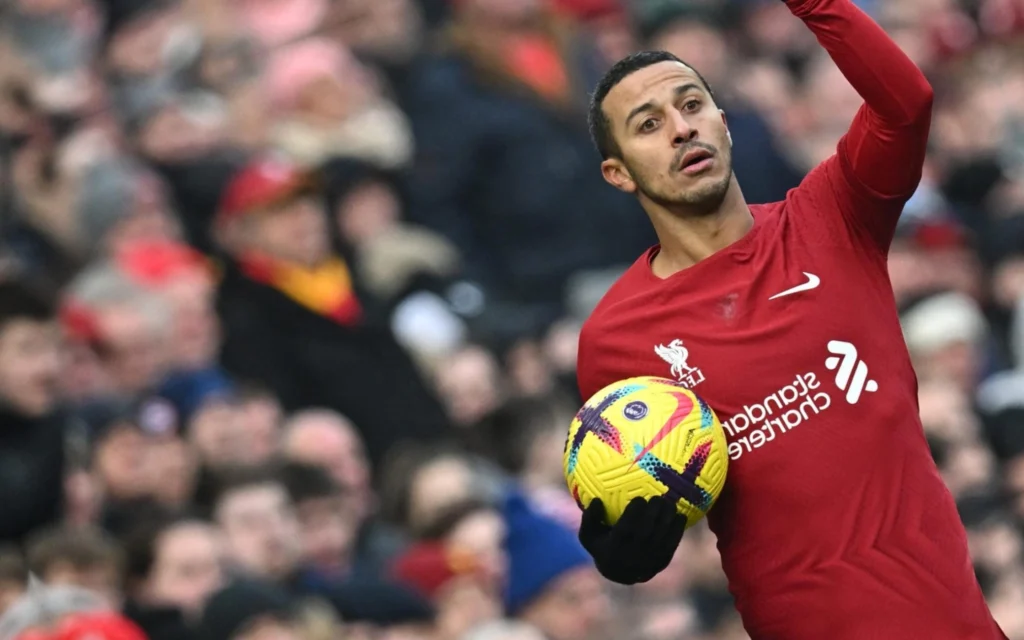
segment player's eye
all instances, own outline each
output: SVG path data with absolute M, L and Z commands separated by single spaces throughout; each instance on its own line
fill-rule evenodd
M 690 99 L 684 103 L 683 108 L 685 111 L 694 112 L 700 108 L 701 104 L 700 100 L 694 99 Z
M 647 133 L 653 131 L 657 128 L 657 120 L 654 118 L 646 118 L 640 125 L 639 130 L 644 133 Z

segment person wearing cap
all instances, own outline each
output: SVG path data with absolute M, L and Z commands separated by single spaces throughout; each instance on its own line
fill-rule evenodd
M 541 514 L 521 494 L 513 493 L 506 498 L 503 510 L 508 528 L 506 547 L 509 558 L 509 576 L 505 593 L 506 614 L 538 628 L 548 640 L 584 640 L 601 635 L 602 627 L 612 621 L 609 600 L 602 580 L 589 555 L 580 544 L 572 531 L 556 521 Z
M 256 381 L 276 393 L 287 412 L 315 406 L 331 408 L 349 417 L 361 430 L 371 460 L 378 461 L 388 448 L 403 440 L 428 441 L 443 436 L 449 425 L 440 404 L 385 324 L 376 318 L 371 300 L 360 295 L 355 275 L 344 259 L 332 248 L 323 194 L 316 178 L 287 161 L 266 157 L 256 159 L 233 178 L 223 193 L 214 230 L 229 257 L 217 304 L 226 334 L 221 359 L 227 370 L 238 378 Z
M 181 507 L 191 498 L 196 480 L 195 458 L 182 437 L 179 414 L 167 398 L 149 397 L 138 400 L 107 400 L 94 402 L 79 409 L 77 415 L 88 436 L 89 454 L 88 469 L 83 471 L 86 486 L 103 496 L 98 503 L 95 495 L 84 507 L 83 518 L 99 517 L 104 527 L 111 532 L 120 532 L 132 527 L 134 522 L 156 504 L 171 508 Z M 99 514 L 87 515 L 98 509 Z

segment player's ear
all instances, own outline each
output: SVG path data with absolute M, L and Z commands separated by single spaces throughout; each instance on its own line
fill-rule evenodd
M 617 158 L 610 158 L 603 161 L 601 165 L 602 175 L 607 182 L 621 191 L 632 194 L 636 192 L 637 186 L 630 173 L 622 161 Z
M 727 118 L 723 110 L 719 109 L 719 111 L 722 121 L 726 128 L 726 134 L 731 147 L 733 143 L 731 133 L 728 128 Z

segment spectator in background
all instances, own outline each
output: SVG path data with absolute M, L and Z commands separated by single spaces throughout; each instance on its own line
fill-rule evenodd
M 361 522 L 376 511 L 376 499 L 371 484 L 372 476 L 368 460 L 357 430 L 349 420 L 336 412 L 326 409 L 307 409 L 292 415 L 284 425 L 282 447 L 285 458 L 295 462 L 318 466 L 325 469 L 339 487 L 347 509 Z
M 277 451 L 279 435 L 272 407 L 270 416 L 249 409 L 251 398 L 217 371 L 206 371 L 182 378 L 173 386 L 165 386 L 164 393 L 175 404 L 183 422 L 189 447 L 199 466 L 195 489 L 195 498 L 200 504 L 209 505 L 217 490 L 218 476 L 233 469 L 268 465 Z
M 108 0 L 104 2 L 102 41 L 105 56 L 106 70 L 115 82 L 156 83 L 168 81 L 187 64 L 195 54 L 194 49 L 198 34 L 191 30 L 185 4 L 179 0 Z M 160 47 L 173 39 L 174 46 Z
M 605 583 L 601 578 L 588 555 L 570 531 L 558 523 L 535 512 L 522 497 L 514 495 L 507 499 L 504 511 L 509 530 L 507 543 L 510 570 L 505 602 L 509 614 L 536 627 L 550 640 L 579 640 L 618 636 L 608 625 L 613 620 Z
M 0 282 L 0 540 L 18 542 L 33 530 L 58 522 L 61 514 L 65 452 L 65 420 L 57 411 L 57 379 L 61 364 L 61 345 L 53 304 L 26 287 L 13 282 Z
M 251 33 L 267 48 L 275 48 L 301 39 L 314 33 L 320 25 L 326 14 L 329 4 L 324 0 L 229 0 L 236 12 L 245 22 Z
M 451 354 L 438 368 L 436 383 L 440 394 L 454 423 L 459 427 L 468 429 L 500 406 L 507 393 L 507 385 L 502 373 L 500 364 L 495 355 L 482 346 L 469 344 Z M 466 437 L 472 440 L 474 436 L 470 431 Z
M 429 601 L 414 590 L 390 581 L 372 581 L 345 585 L 331 595 L 330 601 L 344 622 L 343 637 L 354 640 L 434 640 L 436 611 Z
M 61 317 L 71 338 L 91 350 L 99 363 L 101 377 L 95 381 L 96 387 L 88 390 L 90 396 L 126 400 L 154 390 L 169 368 L 171 327 L 169 306 L 164 299 L 136 285 L 110 263 L 102 263 L 82 273 L 68 289 Z
M 413 546 L 397 559 L 392 572 L 396 579 L 408 585 L 433 602 L 437 612 L 437 640 L 459 640 L 464 633 L 480 624 L 499 619 L 502 615 L 501 584 L 491 581 L 476 554 L 464 548 L 437 543 L 421 543 Z
M 185 374 L 197 371 L 216 369 L 220 343 L 220 326 L 215 311 L 215 281 L 211 263 L 204 256 L 185 244 L 160 239 L 145 241 L 135 241 L 115 252 L 113 256 L 119 269 L 137 285 L 159 294 L 170 306 L 172 322 L 171 339 L 174 347 L 171 353 L 169 366 L 174 373 Z
M 182 378 L 179 383 L 166 385 L 163 391 L 175 406 L 185 424 L 188 437 L 205 471 L 214 472 L 220 469 L 266 461 L 265 457 L 256 455 L 262 452 L 262 448 L 250 439 L 243 415 L 239 409 L 237 388 L 227 378 L 216 372 L 204 372 L 204 374 Z
M 282 478 L 297 515 L 303 569 L 297 579 L 303 585 L 302 590 L 313 592 L 329 590 L 332 585 L 358 577 L 362 573 L 375 574 L 372 567 L 362 567 L 356 552 L 356 540 L 359 522 L 355 513 L 345 508 L 343 489 L 322 467 L 292 463 L 282 468 Z
M 474 574 L 483 588 L 501 591 L 508 579 L 509 560 L 504 546 L 508 533 L 508 526 L 500 509 L 492 503 L 477 499 L 469 499 L 452 505 L 438 513 L 430 523 L 414 533 L 421 542 L 472 555 Z
M 983 350 L 987 336 L 985 319 L 978 304 L 964 294 L 950 292 L 927 297 L 902 312 L 901 317 L 905 339 L 919 379 L 945 378 L 956 384 L 965 392 L 970 393 L 976 388 L 982 373 Z
M 137 626 L 110 609 L 109 605 L 100 597 L 88 590 L 70 586 L 47 586 L 37 583 L 0 618 L 0 637 L 22 640 L 50 640 L 54 638 L 80 640 L 92 637 L 108 638 L 120 640 L 147 640 L 144 634 Z
M 87 412 L 90 433 L 89 448 L 91 452 L 90 480 L 102 498 L 101 510 L 97 517 L 101 525 L 111 530 L 122 532 L 138 514 L 137 509 L 155 499 L 158 486 L 164 491 L 176 491 L 182 483 L 189 487 L 190 477 L 162 477 L 155 475 L 156 471 L 165 469 L 166 460 L 154 461 L 154 442 L 167 436 L 166 430 L 174 427 L 165 422 L 149 419 L 136 403 L 128 401 L 93 405 Z
M 12 107 L 6 120 L 15 136 L 24 136 L 12 159 L 11 184 L 17 191 L 9 194 L 16 218 L 8 221 L 7 238 L 15 244 L 15 254 L 34 270 L 43 272 L 59 285 L 77 266 L 81 245 L 74 210 L 76 184 L 80 171 L 81 145 L 60 143 L 75 141 L 68 124 L 87 117 L 102 105 L 102 87 L 88 64 L 95 27 L 95 15 L 87 3 L 40 4 L 20 1 L 4 3 L 0 29 L 0 56 L 3 60 L 0 73 L 6 88 L 4 101 Z
M 66 585 L 84 588 L 101 597 L 109 608 L 119 609 L 123 600 L 123 595 L 121 582 L 123 563 L 121 551 L 116 542 L 100 530 L 92 529 L 79 530 L 67 528 L 61 528 L 42 532 L 28 542 L 26 554 L 28 569 L 37 578 L 47 585 Z
M 433 526 L 442 516 L 457 505 L 473 500 L 493 501 L 498 499 L 504 490 L 505 478 L 489 463 L 450 446 L 441 445 L 433 448 L 409 448 L 396 451 L 384 473 L 381 494 L 382 512 L 388 520 L 400 526 L 403 531 L 417 535 Z
M 237 62 L 239 84 L 245 91 L 236 86 L 225 86 L 225 95 L 219 95 L 205 86 L 202 25 L 198 20 L 208 3 L 187 3 L 180 0 L 114 0 L 108 3 L 101 58 L 108 78 L 116 114 L 127 135 L 130 150 L 148 163 L 165 179 L 176 204 L 185 236 L 205 249 L 210 247 L 207 229 L 222 184 L 237 168 L 241 151 L 234 146 L 236 128 L 251 128 L 247 136 L 259 140 L 264 110 L 245 73 L 255 73 L 259 67 L 236 48 L 227 55 L 229 69 Z M 231 41 L 239 26 L 236 19 L 230 29 L 209 29 L 222 34 L 216 42 Z M 229 114 L 243 123 L 229 122 Z
M 187 516 L 163 517 L 154 522 L 138 524 L 125 541 L 126 557 L 125 581 L 129 598 L 125 608 L 125 615 L 138 624 L 151 640 L 184 640 L 194 637 L 206 600 L 223 586 L 224 578 L 222 569 L 223 547 L 221 533 L 208 522 Z
M 394 104 L 382 96 L 378 78 L 342 46 L 325 38 L 303 40 L 273 52 L 269 61 L 267 94 L 274 107 L 276 124 L 271 132 L 271 140 L 301 166 L 314 169 L 333 157 L 353 157 L 386 168 L 396 168 L 407 164 L 412 155 L 413 141 L 407 118 Z
M 296 604 L 285 591 L 268 582 L 241 580 L 226 585 L 212 596 L 204 609 L 202 624 L 204 637 L 228 640 L 261 640 L 265 638 L 276 640 L 302 640 L 297 615 Z
M 522 487 L 544 513 L 575 529 L 579 526 L 580 509 L 564 490 L 564 476 L 562 456 L 564 450 L 566 425 L 571 422 L 575 409 L 573 405 L 558 397 L 512 398 L 466 431 L 467 445 L 478 454 L 497 463 L 508 473 L 518 478 Z
M 158 177 L 138 162 L 124 157 L 111 157 L 92 164 L 85 171 L 78 192 L 76 218 L 80 227 L 80 236 L 86 257 L 113 256 L 138 241 L 166 241 L 178 239 L 181 232 L 176 213 L 171 207 L 165 187 Z
M 443 411 L 407 355 L 387 330 L 374 322 L 371 301 L 360 298 L 349 265 L 329 247 L 326 212 L 321 192 L 310 182 L 311 177 L 287 163 L 264 158 L 250 165 L 232 181 L 224 195 L 217 222 L 223 243 L 231 257 L 218 300 L 226 337 L 222 357 L 226 368 L 254 379 L 273 390 L 288 410 L 319 406 L 334 408 L 350 418 L 360 429 L 371 460 L 379 460 L 390 446 L 402 441 L 436 439 L 448 430 Z M 387 400 L 402 397 L 402 403 Z
M 458 300 L 458 291 L 466 285 L 459 280 L 460 257 L 452 242 L 435 232 L 407 221 L 405 213 L 408 205 L 407 191 L 398 172 L 382 170 L 363 161 L 337 158 L 326 165 L 322 173 L 329 186 L 327 193 L 331 217 L 331 234 L 337 236 L 341 253 L 351 257 L 354 270 L 365 292 L 379 302 L 390 318 L 390 326 L 396 337 L 422 367 L 431 370 L 466 339 L 468 332 L 463 316 L 472 313 L 471 305 Z
M 372 471 L 356 429 L 347 419 L 333 411 L 321 409 L 311 409 L 295 413 L 286 424 L 282 444 L 282 449 L 285 459 L 295 463 L 317 466 L 325 470 L 338 488 L 341 513 L 348 526 L 352 527 L 355 539 L 349 553 L 351 562 L 341 564 L 351 576 L 358 577 L 378 575 L 391 557 L 398 553 L 404 542 L 402 534 L 382 520 L 378 507 L 377 497 L 372 485 Z
M 347 2 L 330 2 L 321 31 L 330 38 L 351 48 L 360 58 L 368 60 L 399 81 L 409 70 L 425 39 L 423 3 L 412 0 L 351 0 Z
M 212 505 L 213 518 L 224 534 L 227 557 L 241 574 L 285 585 L 293 580 L 299 567 L 301 548 L 299 525 L 294 508 L 285 486 L 275 473 L 258 469 L 240 469 L 223 477 Z
M 438 231 L 453 241 L 465 259 L 465 276 L 483 288 L 485 317 L 478 318 L 481 332 L 509 342 L 547 327 L 562 314 L 570 278 L 579 272 L 630 264 L 654 240 L 637 222 L 642 214 L 634 202 L 606 186 L 592 169 L 595 153 L 587 137 L 585 113 L 587 93 L 606 65 L 584 34 L 550 19 L 544 3 L 538 0 L 507 3 L 461 0 L 453 5 L 453 18 L 433 56 L 425 59 L 402 92 L 404 105 L 412 120 L 418 148 L 412 178 L 413 220 Z
M 240 384 L 237 407 L 242 416 L 248 432 L 256 444 L 254 453 L 256 462 L 269 460 L 274 456 L 280 454 L 284 415 L 280 403 L 271 391 L 258 385 L 247 382 Z
M 609 67 L 620 59 L 638 49 L 638 40 L 633 17 L 627 9 L 627 4 L 618 0 L 547 0 L 553 11 L 566 19 L 577 23 L 593 36 L 596 48 Z

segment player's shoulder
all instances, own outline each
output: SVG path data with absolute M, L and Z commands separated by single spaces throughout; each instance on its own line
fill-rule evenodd
M 653 255 L 659 247 L 653 246 L 644 252 L 609 288 L 599 301 L 584 324 L 584 329 L 598 327 L 604 323 L 613 309 L 619 304 L 643 295 L 652 285 L 649 263 Z
M 767 206 L 777 205 L 780 211 L 810 207 L 816 208 L 825 205 L 831 208 L 836 198 L 837 181 L 842 180 L 841 157 L 837 154 L 833 154 L 812 167 L 797 186 L 789 190 L 784 200 Z

